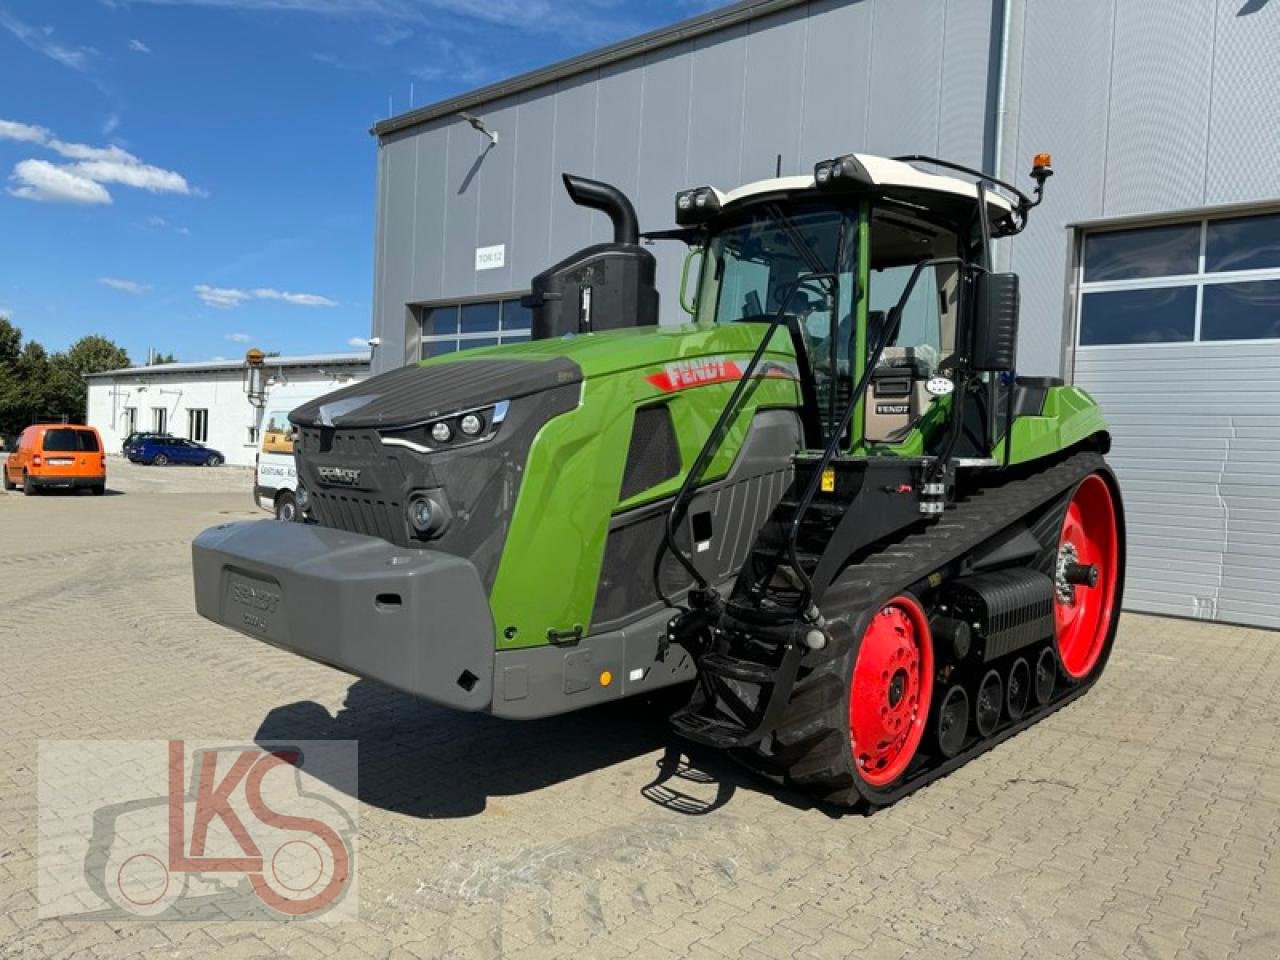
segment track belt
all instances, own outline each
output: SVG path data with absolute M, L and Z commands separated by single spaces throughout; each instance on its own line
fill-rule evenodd
M 867 560 L 851 567 L 836 579 L 818 603 L 829 623 L 847 625 L 854 638 L 863 636 L 872 616 L 894 597 L 956 561 L 1015 522 L 1071 491 L 1083 478 L 1094 472 L 1111 473 L 1101 454 L 1081 451 L 1040 469 L 1008 471 L 999 482 L 977 490 L 948 510 L 938 522 L 889 544 Z M 917 790 L 1047 716 L 1086 692 L 1102 672 L 1101 662 L 1089 678 L 1064 689 L 1044 705 L 977 742 L 954 757 L 918 772 L 893 789 L 869 791 L 858 785 L 866 800 L 877 805 L 890 804 Z M 760 771 L 778 780 L 767 770 Z M 821 663 L 821 653 L 813 658 Z

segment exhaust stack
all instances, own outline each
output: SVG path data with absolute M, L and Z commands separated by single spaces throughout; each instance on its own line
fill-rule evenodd
M 603 212 L 612 220 L 613 241 L 586 247 L 533 278 L 530 293 L 521 302 L 533 312 L 531 336 L 534 340 L 658 324 L 659 296 L 655 286 L 656 260 L 639 242 L 639 225 L 634 206 L 622 191 L 609 184 L 564 173 L 563 182 L 571 200 L 578 205 Z
M 565 173 L 562 179 L 570 197 L 577 205 L 602 211 L 610 217 L 614 230 L 614 243 L 633 245 L 639 244 L 639 230 L 638 219 L 633 205 L 623 192 L 610 184 Z

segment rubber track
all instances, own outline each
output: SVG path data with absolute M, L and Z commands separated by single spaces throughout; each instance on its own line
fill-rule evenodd
M 848 744 L 845 661 L 873 614 L 895 596 L 984 543 L 1005 528 L 1069 492 L 1082 478 L 1095 471 L 1110 473 L 1101 454 L 1081 451 L 1034 472 L 1009 471 L 998 483 L 981 488 L 949 510 L 937 523 L 892 543 L 869 560 L 852 567 L 833 584 L 819 604 L 830 625 L 834 641 L 826 649 L 803 661 L 806 671 L 797 685 L 775 733 L 758 747 L 734 752 L 737 759 L 766 777 L 796 787 L 825 801 L 852 807 L 861 801 L 876 806 L 893 803 L 1028 727 L 1086 692 L 1102 671 L 1105 659 L 1087 681 L 1063 689 L 1059 680 L 1057 695 L 1047 704 L 981 740 L 953 758 L 919 772 L 892 790 L 869 789 L 855 773 Z

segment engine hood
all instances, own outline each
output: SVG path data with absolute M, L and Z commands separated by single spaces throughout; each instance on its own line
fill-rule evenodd
M 297 426 L 357 429 L 408 425 L 470 408 L 485 406 L 580 382 L 583 378 L 582 368 L 564 356 L 528 358 L 477 356 L 453 358 L 451 362 L 407 367 L 391 371 L 318 398 L 292 411 L 289 419 Z

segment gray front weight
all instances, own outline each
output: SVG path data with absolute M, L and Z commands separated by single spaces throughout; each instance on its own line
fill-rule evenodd
M 381 539 L 307 524 L 263 520 L 218 525 L 199 534 L 192 546 L 196 609 L 201 616 L 253 638 L 456 709 L 486 711 L 492 699 L 495 632 L 487 595 L 476 569 L 468 560 L 433 550 L 401 548 Z

